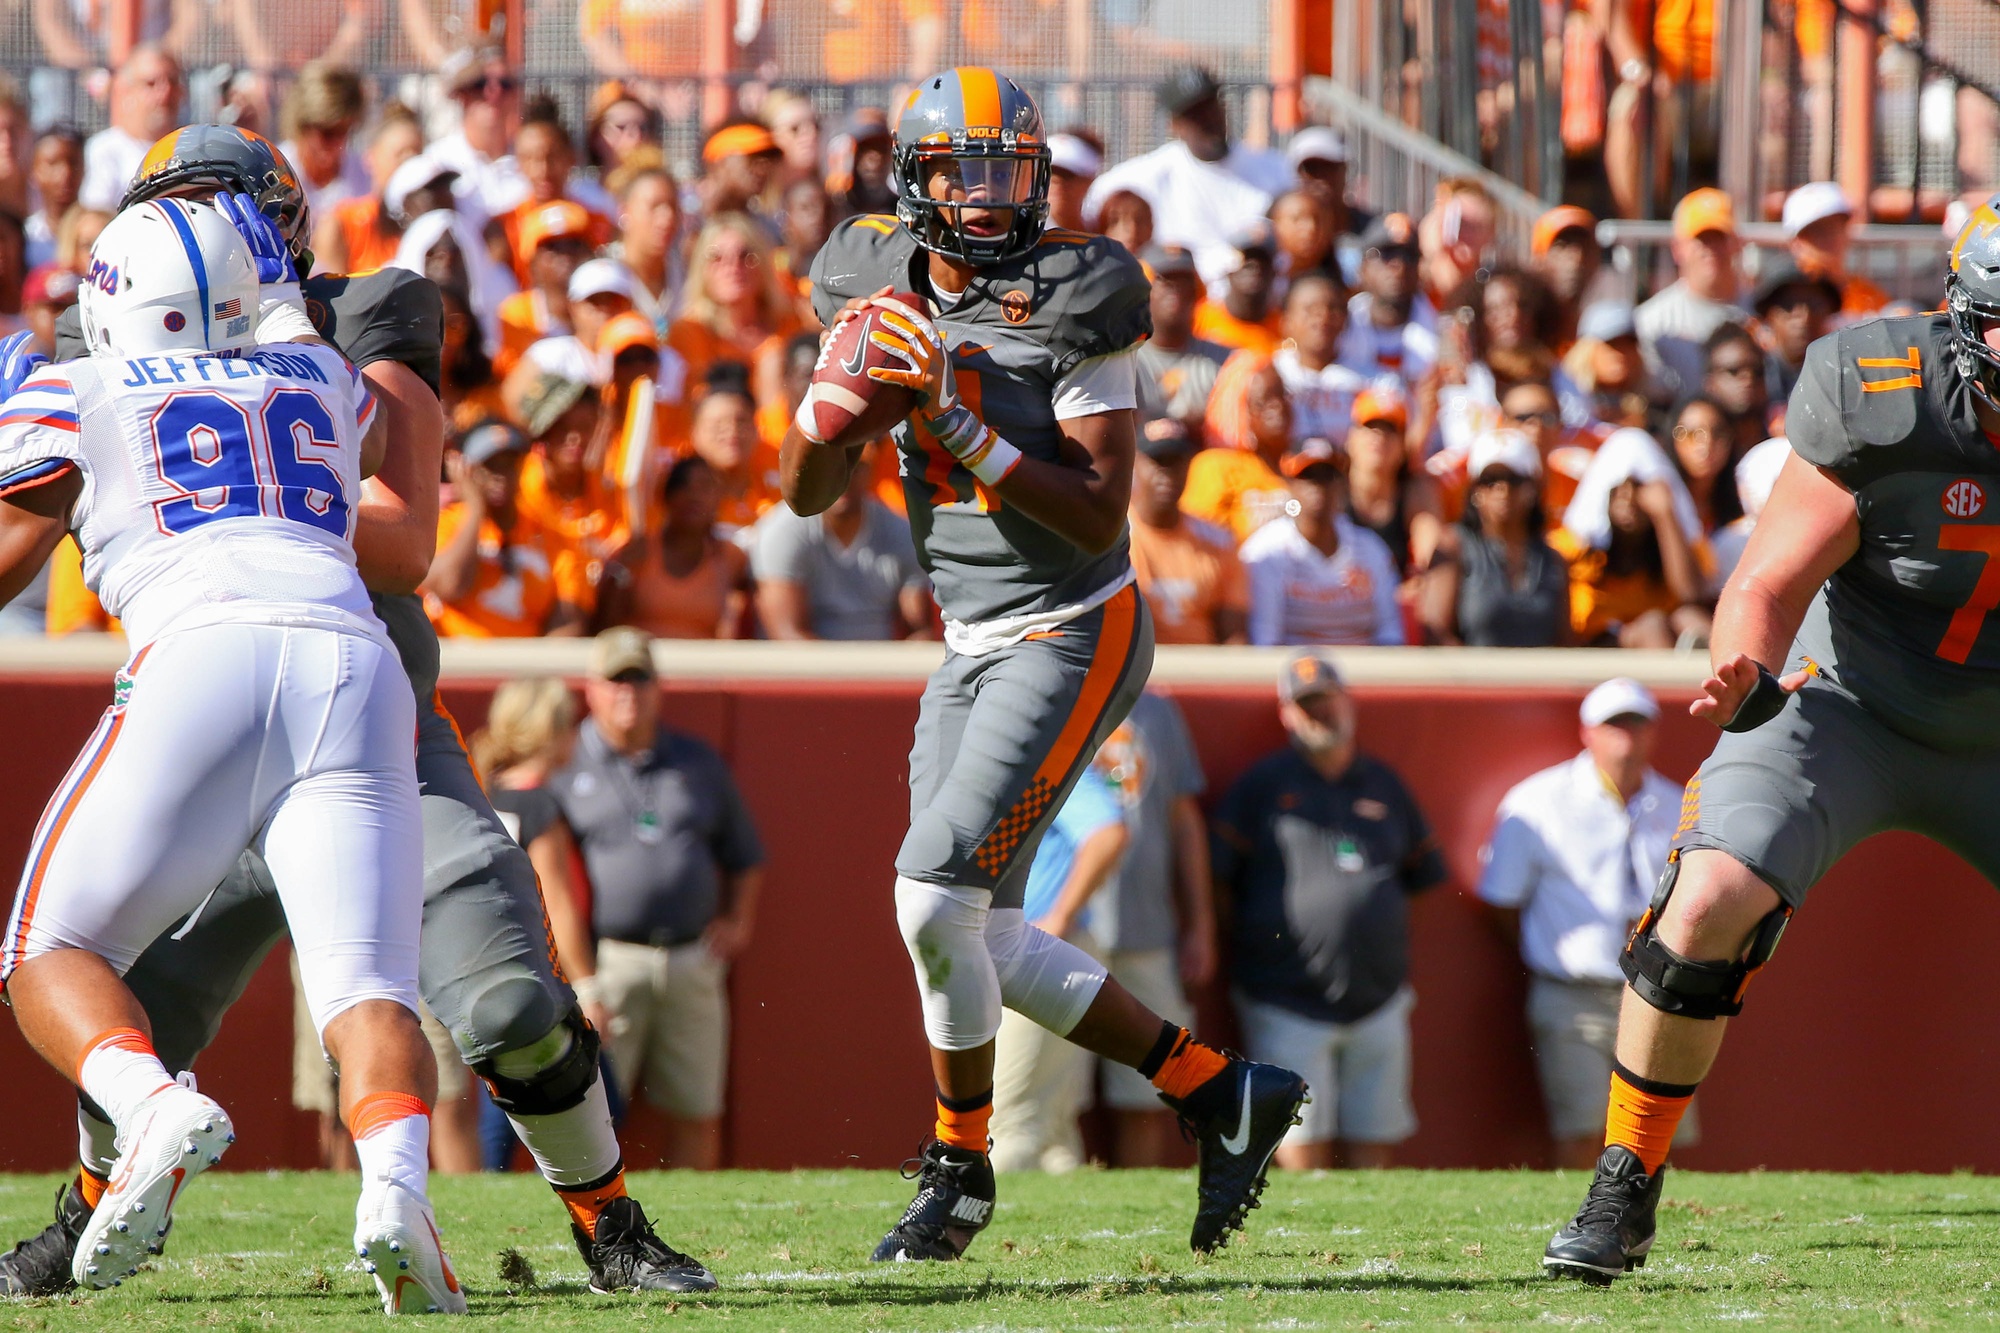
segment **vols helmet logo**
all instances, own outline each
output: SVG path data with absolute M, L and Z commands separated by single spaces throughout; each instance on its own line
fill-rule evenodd
M 1984 489 L 1976 482 L 1970 479 L 1959 479 L 1946 487 L 1941 498 L 1942 509 L 1948 516 L 1959 519 L 1967 519 L 1975 517 L 1983 511 L 1985 504 Z
M 1025 291 L 1014 290 L 1004 293 L 1000 300 L 1001 312 L 1006 322 L 1013 325 L 1026 324 L 1032 313 L 1031 299 Z

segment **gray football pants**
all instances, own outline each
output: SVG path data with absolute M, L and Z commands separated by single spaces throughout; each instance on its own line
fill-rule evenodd
M 1155 649 L 1150 615 L 1134 584 L 1078 618 L 983 657 L 949 654 L 924 690 L 910 763 L 911 826 L 895 861 L 898 875 L 924 883 L 990 889 L 994 910 L 1022 907 L 1029 867 L 1044 833 L 1101 743 L 1123 721 L 1144 689 Z
M 531 1045 L 553 1030 L 575 1007 L 574 995 L 558 974 L 538 882 L 528 857 L 503 828 L 474 775 L 456 727 L 435 700 L 419 700 L 416 763 L 423 817 L 425 898 L 418 987 L 426 1005 L 448 1030 L 468 1064 Z M 261 857 L 248 852 L 207 903 L 147 948 L 125 979 L 153 1024 L 155 1048 L 170 1072 L 187 1069 L 216 1035 L 225 1014 L 286 930 L 281 904 Z
M 1816 676 L 1791 697 L 1778 717 L 1746 733 L 1725 733 L 1686 790 L 1676 846 L 1682 850 L 1708 848 L 1726 853 L 1771 885 L 1791 908 L 1801 906 L 1809 889 L 1855 844 L 1878 832 L 1898 828 L 1923 834 L 1961 856 L 1988 881 L 2000 886 L 2000 819 L 1994 818 L 1994 781 L 2000 774 L 2000 755 L 1947 753 L 1918 743 L 1885 725 L 1840 687 Z

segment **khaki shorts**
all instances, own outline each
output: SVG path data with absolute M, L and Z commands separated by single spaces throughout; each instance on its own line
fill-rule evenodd
M 1562 1140 L 1596 1137 L 1604 1132 L 1620 1005 L 1626 987 L 1621 983 L 1567 982 L 1536 976 L 1531 982 L 1526 1010 L 1552 1139 Z M 1691 1147 L 1700 1140 L 1696 1104 L 1691 1102 L 1673 1141 L 1676 1147 Z
M 1166 1021 L 1186 1028 L 1193 1024 L 1193 1012 L 1181 985 L 1176 950 L 1170 949 L 1134 951 L 1111 951 L 1103 956 L 1111 975 L 1140 1001 Z M 1151 1082 L 1135 1069 L 1108 1060 L 1101 1062 L 1103 1104 L 1115 1111 L 1167 1112 Z
M 1350 1024 L 1325 1023 L 1237 994 L 1236 1001 L 1244 1042 L 1251 1059 L 1293 1070 L 1306 1078 L 1313 1100 L 1303 1108 L 1302 1121 L 1288 1132 L 1284 1142 L 1293 1146 L 1338 1141 L 1360 1144 L 1397 1144 L 1409 1138 L 1418 1127 L 1411 1095 L 1411 1040 L 1409 1015 L 1415 1004 L 1414 992 L 1406 986 L 1376 1011 Z
M 1013 1010 L 1005 1010 L 996 1038 L 993 1112 L 990 1124 L 992 1164 L 997 1172 L 1042 1170 L 1056 1175 L 1076 1169 L 1084 1160 L 1078 1117 L 1089 1103 L 1095 1056 Z M 1074 930 L 1066 941 L 1101 960 L 1103 955 L 1086 931 Z
M 300 988 L 300 976 L 295 954 L 291 963 L 294 997 L 295 1033 L 293 1059 L 292 1102 L 297 1109 L 324 1114 L 338 1114 L 336 1076 L 321 1047 Z M 419 1006 L 419 1018 L 425 1036 L 431 1046 L 438 1069 L 438 1099 L 440 1103 L 467 1096 L 470 1089 L 470 1071 L 460 1057 L 448 1032 L 426 1007 Z
M 615 1015 L 604 1042 L 620 1092 L 628 1103 L 642 1087 L 649 1102 L 669 1116 L 691 1120 L 711 1119 L 723 1113 L 729 1032 L 727 967 L 700 941 L 668 948 L 605 940 L 597 947 L 597 974 L 604 1002 Z

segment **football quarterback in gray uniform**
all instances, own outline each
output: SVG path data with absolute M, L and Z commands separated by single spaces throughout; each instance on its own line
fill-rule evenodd
M 599 1076 L 598 1040 L 556 964 L 537 878 L 525 852 L 510 838 L 479 786 L 454 723 L 437 697 L 439 643 L 420 600 L 410 591 L 423 576 L 435 538 L 442 310 L 436 287 L 421 275 L 390 269 L 370 274 L 307 277 L 300 286 L 316 330 L 366 373 L 392 421 L 392 459 L 404 452 L 400 491 L 372 489 L 362 506 L 355 542 L 377 611 L 397 648 L 418 700 L 417 770 L 422 796 L 425 897 L 418 985 L 423 998 L 488 1087 L 567 1209 L 594 1290 L 710 1290 L 716 1282 L 702 1265 L 659 1240 L 637 1202 L 625 1196 L 622 1158 Z M 170 1071 L 190 1069 L 287 926 L 263 859 L 247 852 L 237 870 L 202 907 L 149 947 L 125 979 L 149 1015 L 157 1052 Z M 277 226 L 300 270 L 310 268 L 307 206 L 289 162 L 264 138 L 233 127 L 201 125 L 176 130 L 151 150 L 123 205 L 168 194 L 242 193 Z M 47 1297 L 71 1288 L 69 1254 L 117 1155 L 109 1120 L 85 1100 L 78 1109 L 83 1166 L 58 1194 L 55 1221 L 0 1258 L 0 1295 Z M 58 324 L 60 358 L 85 354 L 73 307 Z M 384 555 L 400 545 L 414 546 L 415 557 Z M 417 449 L 428 412 L 430 442 Z
M 1857 842 L 1889 828 L 1913 830 L 1937 840 L 2000 885 L 2000 824 L 1992 814 L 2000 776 L 2000 500 L 2000 215 L 1991 203 L 1980 208 L 1953 247 L 1945 313 L 1876 320 L 1829 335 L 1810 346 L 1786 415 L 1791 456 L 1715 615 L 1711 675 L 1692 710 L 1726 732 L 1687 789 L 1671 862 L 1621 961 L 1630 986 L 1622 1007 L 1605 1148 L 1583 1209 L 1548 1244 L 1547 1271 L 1603 1283 L 1643 1262 L 1651 1245 L 1667 1147 L 1678 1119 L 1719 1048 L 1725 1025 L 1812 885 Z
M 871 378 L 915 391 L 923 405 L 894 432 L 914 538 L 946 619 L 947 658 L 924 692 L 910 764 L 911 824 L 894 867 L 898 921 L 916 969 L 937 1092 L 935 1136 L 921 1152 L 917 1198 L 875 1250 L 876 1260 L 956 1259 L 990 1219 L 995 1195 L 987 1135 L 993 1089 L 993 1041 L 1004 1006 L 1150 1077 L 1198 1136 L 1201 1166 L 1193 1248 L 1217 1248 L 1255 1202 L 1271 1155 L 1307 1094 L 1296 1073 L 1222 1056 L 1141 1005 L 1086 954 L 1023 920 L 1023 888 L 1037 844 L 1083 769 L 1141 692 L 1153 657 L 1151 621 L 1133 580 L 1125 521 L 1135 435 L 1135 346 L 1150 333 L 1149 284 L 1139 264 L 1115 241 L 1045 227 L 1050 157 L 1038 108 L 1016 84 L 986 68 L 964 67 L 922 80 L 902 107 L 896 130 L 897 216 L 859 216 L 840 226 L 819 253 L 812 271 L 815 306 L 829 328 L 874 304 L 891 332 L 871 335 L 896 364 L 869 370 Z M 805 412 L 784 441 L 784 495 L 799 514 L 819 513 L 844 490 L 858 453 L 817 439 Z

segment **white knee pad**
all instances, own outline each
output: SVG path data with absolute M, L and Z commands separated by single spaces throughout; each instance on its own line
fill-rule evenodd
M 990 912 L 986 933 L 987 947 L 998 975 L 1002 1004 L 1062 1037 L 1069 1035 L 1097 996 L 1107 975 L 1104 965 L 1077 947 L 1027 922 L 1021 909 L 1000 909 Z
M 921 990 L 927 1039 L 934 1048 L 953 1051 L 975 1049 L 991 1041 L 999 1029 L 1002 1007 L 1001 984 L 986 945 L 990 892 L 983 890 L 925 883 L 899 876 L 894 887 L 899 927 L 914 965 Z

